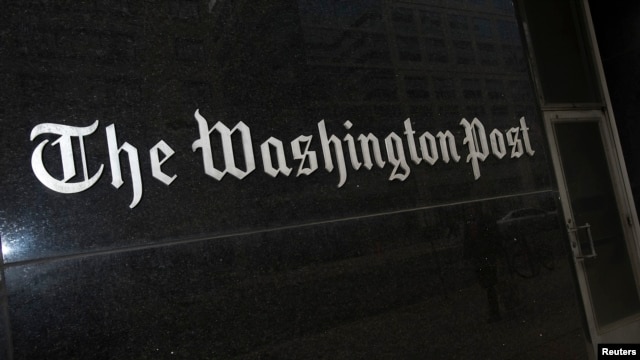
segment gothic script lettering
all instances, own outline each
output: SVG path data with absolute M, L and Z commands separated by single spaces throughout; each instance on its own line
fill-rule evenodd
M 341 138 L 332 131 L 324 119 L 318 122 L 315 133 L 301 134 L 288 143 L 272 135 L 255 148 L 250 126 L 241 121 L 230 127 L 218 120 L 212 125 L 197 109 L 194 114 L 199 136 L 192 144 L 192 152 L 201 151 L 203 173 L 216 181 L 220 181 L 228 174 L 240 181 L 253 173 L 258 165 L 255 160 L 258 151 L 262 159 L 262 171 L 271 177 L 311 175 L 319 169 L 319 158 L 324 162 L 324 170 L 328 173 L 337 172 L 337 187 L 341 188 L 348 180 L 350 171 L 368 170 L 390 166 L 388 181 L 404 181 L 410 176 L 413 166 L 425 165 L 432 166 L 440 161 L 446 164 L 460 162 L 458 144 L 466 148 L 466 163 L 470 164 L 474 180 L 481 178 L 481 164 L 491 156 L 502 160 L 509 152 L 512 159 L 534 154 L 525 117 L 520 117 L 518 126 L 506 130 L 494 129 L 489 131 L 478 118 L 460 120 L 459 124 L 464 130 L 464 137 L 460 144 L 450 130 L 439 131 L 433 135 L 430 131 L 417 132 L 410 118 L 404 120 L 401 132 L 391 132 L 382 138 L 371 133 L 351 134 L 356 125 L 348 119 L 341 124 L 348 133 Z M 95 132 L 99 125 L 97 120 L 87 127 L 79 127 L 49 123 L 39 124 L 32 129 L 31 140 L 46 134 L 58 136 L 50 145 L 59 147 L 62 167 L 62 178 L 57 178 L 50 174 L 44 164 L 43 151 L 50 141 L 46 138 L 38 144 L 32 154 L 32 168 L 37 179 L 48 188 L 56 192 L 67 194 L 85 191 L 95 185 L 103 174 L 104 164 L 91 164 L 99 169 L 93 174 L 89 174 L 84 142 L 87 137 Z M 134 208 L 140 203 L 143 193 L 143 180 L 137 148 L 129 143 L 117 141 L 115 125 L 105 127 L 112 178 L 112 186 L 118 189 L 123 185 L 121 155 L 126 155 L 133 195 L 129 207 Z M 148 151 L 151 162 L 151 176 L 168 186 L 176 180 L 178 174 L 166 174 L 161 167 L 176 153 L 163 139 Z M 75 148 L 79 149 L 82 169 L 82 179 L 77 179 L 77 165 L 74 159 L 74 139 L 77 139 Z M 224 160 L 214 164 L 214 158 Z M 240 158 L 242 165 L 235 162 Z

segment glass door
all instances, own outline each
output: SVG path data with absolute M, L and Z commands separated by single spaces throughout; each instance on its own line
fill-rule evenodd
M 635 215 L 625 199 L 622 180 L 622 173 L 618 171 L 619 165 L 614 156 L 615 152 L 613 139 L 608 132 L 603 111 L 558 111 L 545 113 L 545 122 L 561 198 L 565 223 L 574 257 L 574 261 L 594 347 L 599 343 L 640 342 L 640 306 L 637 241 L 634 228 Z

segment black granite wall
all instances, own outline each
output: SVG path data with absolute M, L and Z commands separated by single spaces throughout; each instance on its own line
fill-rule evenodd
M 557 219 L 556 198 L 542 126 L 536 107 L 513 7 L 509 1 L 423 1 L 410 4 L 369 0 L 355 2 L 294 0 L 260 1 L 82 1 L 4 1 L 1 17 L 1 182 L 0 231 L 3 253 L 3 355 L 10 359 L 168 359 L 467 358 L 582 357 L 585 349 L 565 238 Z M 99 120 L 95 132 L 71 141 L 76 176 L 65 179 L 59 135 L 44 132 L 34 137 L 31 131 L 44 122 L 84 128 Z M 99 179 L 85 191 L 67 194 L 50 189 L 35 174 L 32 157 L 41 143 L 45 172 L 60 183 L 81 183 L 100 172 Z M 115 187 L 107 137 L 109 126 L 115 126 L 116 147 L 137 150 L 141 181 L 135 187 L 137 166 L 123 149 L 119 156 L 123 185 Z M 229 136 L 231 146 L 224 149 L 219 132 L 200 134 L 196 112 L 206 120 L 205 133 L 219 122 L 231 129 L 242 121 L 253 146 L 243 149 L 240 131 Z M 160 167 L 173 180 L 168 186 L 153 175 L 151 149 L 162 141 L 175 152 Z M 358 137 L 371 135 L 380 141 L 380 158 L 368 169 Z M 209 152 L 221 179 L 207 175 L 203 155 Z M 303 160 L 291 145 L 299 136 L 310 136 L 300 141 Z M 272 137 L 270 148 L 270 162 L 260 146 Z M 439 142 L 447 130 L 454 143 Z M 334 142 L 323 147 L 323 130 Z M 280 170 L 275 177 L 268 174 L 269 164 Z M 464 127 L 474 119 L 475 133 Z M 209 137 L 211 149 L 204 147 L 203 137 Z M 279 143 L 284 157 L 276 158 Z

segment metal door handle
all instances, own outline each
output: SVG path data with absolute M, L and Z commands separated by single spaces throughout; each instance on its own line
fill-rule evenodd
M 591 231 L 591 226 L 588 222 L 584 225 L 572 228 L 568 224 L 568 231 L 576 234 L 576 239 L 579 239 L 578 231 L 585 229 L 589 240 L 589 244 L 591 249 L 591 254 L 582 255 L 582 248 L 579 243 L 575 243 L 574 239 L 573 242 L 574 247 L 579 247 L 580 251 L 580 255 L 576 256 L 576 259 L 585 259 L 598 257 L 597 256 Z

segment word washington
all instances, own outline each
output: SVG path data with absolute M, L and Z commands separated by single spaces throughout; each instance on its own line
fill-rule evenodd
M 317 139 L 312 135 L 301 135 L 294 139 L 285 147 L 283 141 L 272 136 L 259 145 L 263 171 L 272 177 L 291 175 L 296 164 L 296 177 L 303 175 L 307 176 L 318 170 L 318 157 L 322 158 L 325 170 L 330 173 L 337 169 L 339 189 L 347 180 L 349 166 L 353 170 L 391 167 L 389 180 L 405 181 L 411 172 L 410 161 L 417 165 L 424 163 L 432 165 L 439 161 L 446 163 L 461 161 L 454 135 L 451 131 L 439 131 L 434 135 L 428 131 L 417 134 L 409 118 L 404 121 L 402 136 L 392 131 L 383 140 L 371 133 L 355 136 L 348 134 L 341 139 L 327 131 L 325 120 L 317 123 Z M 95 185 L 103 173 L 104 165 L 100 164 L 98 169 L 92 176 L 88 172 L 83 138 L 94 133 L 100 124 L 97 119 L 92 125 L 81 127 L 50 123 L 37 124 L 31 131 L 31 141 L 44 134 L 59 136 L 50 145 L 59 147 L 62 167 L 62 179 L 58 179 L 49 173 L 43 161 L 43 152 L 48 143 L 48 139 L 41 141 L 33 151 L 31 161 L 34 174 L 41 183 L 51 190 L 66 194 L 82 192 Z M 192 143 L 192 152 L 201 151 L 205 174 L 218 181 L 228 174 L 242 180 L 256 169 L 255 150 L 250 129 L 243 121 L 239 122 L 231 129 L 218 120 L 211 128 L 208 122 L 196 109 L 194 116 L 197 123 L 200 137 Z M 475 181 L 481 177 L 480 164 L 490 155 L 502 160 L 508 153 L 511 158 L 518 158 L 526 154 L 532 157 L 536 151 L 532 149 L 525 117 L 521 117 L 518 125 L 503 132 L 496 128 L 488 133 L 479 119 L 467 120 L 463 118 L 458 124 L 464 128 L 465 135 L 462 144 L 467 150 L 466 162 L 471 164 Z M 121 162 L 121 154 L 126 153 L 131 175 L 133 197 L 130 208 L 137 206 L 142 198 L 143 188 L 138 149 L 125 141 L 119 147 L 115 127 L 112 123 L 106 127 L 106 134 L 112 179 L 111 185 L 118 189 L 123 185 Z M 176 152 L 162 139 L 149 150 L 152 176 L 168 186 L 177 178 L 176 174 L 168 175 L 161 168 Z M 73 138 L 77 138 L 83 174 L 78 177 L 73 148 Z M 214 164 L 213 148 L 223 152 L 214 158 L 224 159 L 224 164 Z M 235 150 L 242 149 L 242 154 L 234 153 L 234 140 L 242 142 Z M 350 130 L 354 124 L 347 120 L 342 124 L 346 130 Z M 236 166 L 236 159 L 244 159 L 244 167 Z M 293 160 L 293 164 L 287 160 L 287 151 Z M 218 146 L 211 147 L 214 140 L 219 141 Z

